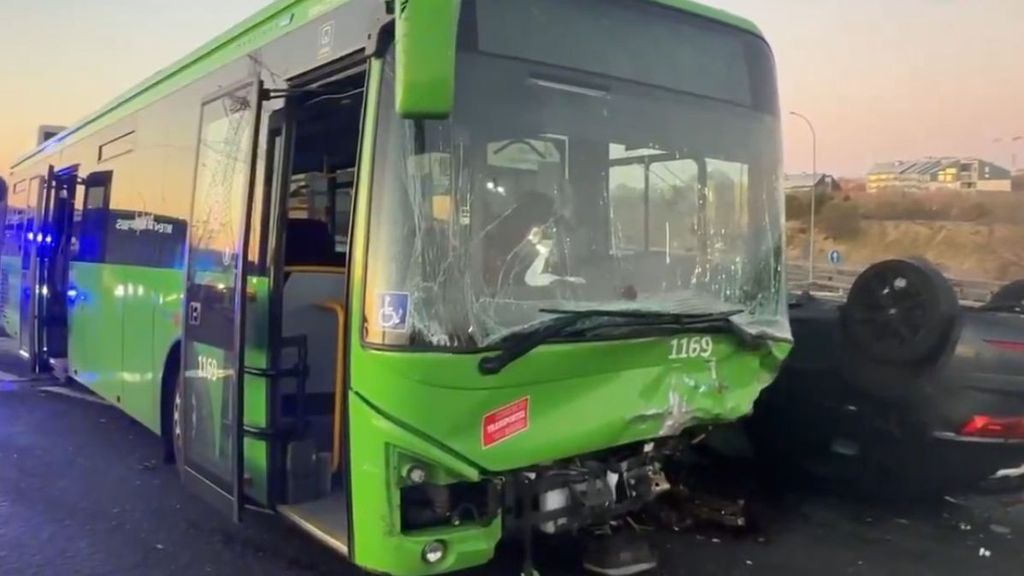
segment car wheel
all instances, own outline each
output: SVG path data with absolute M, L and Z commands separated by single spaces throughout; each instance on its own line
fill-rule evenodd
M 895 259 L 877 263 L 864 270 L 855 280 L 840 314 L 841 331 L 845 344 L 866 359 L 888 364 L 917 364 L 933 358 L 936 352 L 946 347 L 951 337 L 959 315 L 959 301 L 951 285 L 938 269 L 924 259 Z
M 1004 311 L 1020 312 L 1024 312 L 1024 279 L 1020 279 L 1009 283 L 997 290 L 983 307 L 985 309 Z
M 849 382 L 858 389 L 876 398 L 894 401 L 905 401 L 921 389 L 920 383 L 928 381 L 950 356 L 957 340 L 960 315 L 959 302 L 952 287 L 939 270 L 922 258 L 879 262 L 865 269 L 852 285 L 846 304 L 840 308 L 840 363 L 842 372 Z

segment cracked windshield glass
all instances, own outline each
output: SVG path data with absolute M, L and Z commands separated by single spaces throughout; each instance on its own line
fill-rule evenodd
M 737 311 L 736 324 L 753 332 L 787 340 L 783 271 L 780 122 L 774 82 L 774 67 L 768 47 L 755 37 L 696 19 L 659 22 L 650 8 L 604 3 L 592 14 L 580 2 L 478 3 L 475 20 L 464 17 L 458 44 L 455 108 L 448 121 L 410 121 L 382 112 L 372 209 L 368 295 L 383 287 L 410 294 L 409 325 L 405 335 L 385 331 L 369 337 L 384 344 L 470 349 L 489 345 L 546 318 L 545 309 L 637 310 L 692 314 Z M 384 60 L 383 98 L 393 97 L 394 58 Z M 596 34 L 607 37 L 607 43 L 574 47 L 565 40 Z M 378 316 L 386 315 L 385 302 L 369 299 L 365 305 Z M 516 30 L 531 29 L 530 42 L 523 42 Z M 686 51 L 673 53 L 680 34 Z M 644 46 L 626 41 L 644 34 Z

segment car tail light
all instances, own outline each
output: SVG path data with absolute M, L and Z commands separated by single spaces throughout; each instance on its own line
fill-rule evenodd
M 1024 417 L 993 417 L 981 415 L 975 415 L 960 431 L 960 435 L 983 438 L 1016 439 L 1024 439 Z
M 1000 340 L 984 340 L 989 345 L 1002 350 L 1013 352 L 1020 352 L 1024 353 L 1024 342 Z

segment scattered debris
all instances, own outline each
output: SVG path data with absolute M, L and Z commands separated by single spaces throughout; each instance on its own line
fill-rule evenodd
M 1010 527 L 998 524 L 990 524 L 990 530 L 995 533 L 1003 535 L 1009 535 L 1012 531 Z
M 745 500 L 728 500 L 706 494 L 692 493 L 680 491 L 679 500 L 677 506 L 682 513 L 693 521 L 714 524 L 722 527 L 736 529 L 744 529 L 748 527 L 747 512 L 747 504 Z
M 972 530 L 972 526 L 968 523 L 964 522 L 960 522 L 957 527 L 962 531 L 970 531 Z
M 990 550 L 986 549 L 985 547 L 981 547 L 979 550 L 979 557 L 989 558 L 992 554 Z
M 138 465 L 138 469 L 146 471 L 155 470 L 157 466 L 156 461 L 151 460 Z
M 166 548 L 161 544 L 157 544 L 156 543 L 155 548 L 159 550 L 163 550 Z

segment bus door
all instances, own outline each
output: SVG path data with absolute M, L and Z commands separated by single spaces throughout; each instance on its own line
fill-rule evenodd
M 36 344 L 40 368 L 45 369 L 66 361 L 68 346 L 68 297 L 71 227 L 73 222 L 75 197 L 78 185 L 78 166 L 72 166 L 52 173 L 52 177 L 47 185 L 38 234 L 42 234 L 42 241 L 38 240 L 38 282 L 39 288 Z
M 56 169 L 50 165 L 46 179 L 34 178 L 30 181 L 24 219 L 24 233 L 25 237 L 21 252 L 21 272 L 19 312 L 19 347 L 21 355 L 30 361 L 34 371 L 40 367 L 37 323 L 40 298 L 42 287 L 39 282 L 40 270 L 40 257 L 43 252 L 42 242 L 46 239 L 41 221 L 45 202 L 55 184 Z
M 252 203 L 255 142 L 259 131 L 260 84 L 255 78 L 209 96 L 201 107 L 199 140 L 188 242 L 183 319 L 182 377 L 183 473 L 185 484 L 238 521 L 243 507 L 242 480 L 244 471 L 242 443 L 242 418 L 244 347 L 239 345 L 245 332 L 246 260 L 250 214 L 248 208 Z

